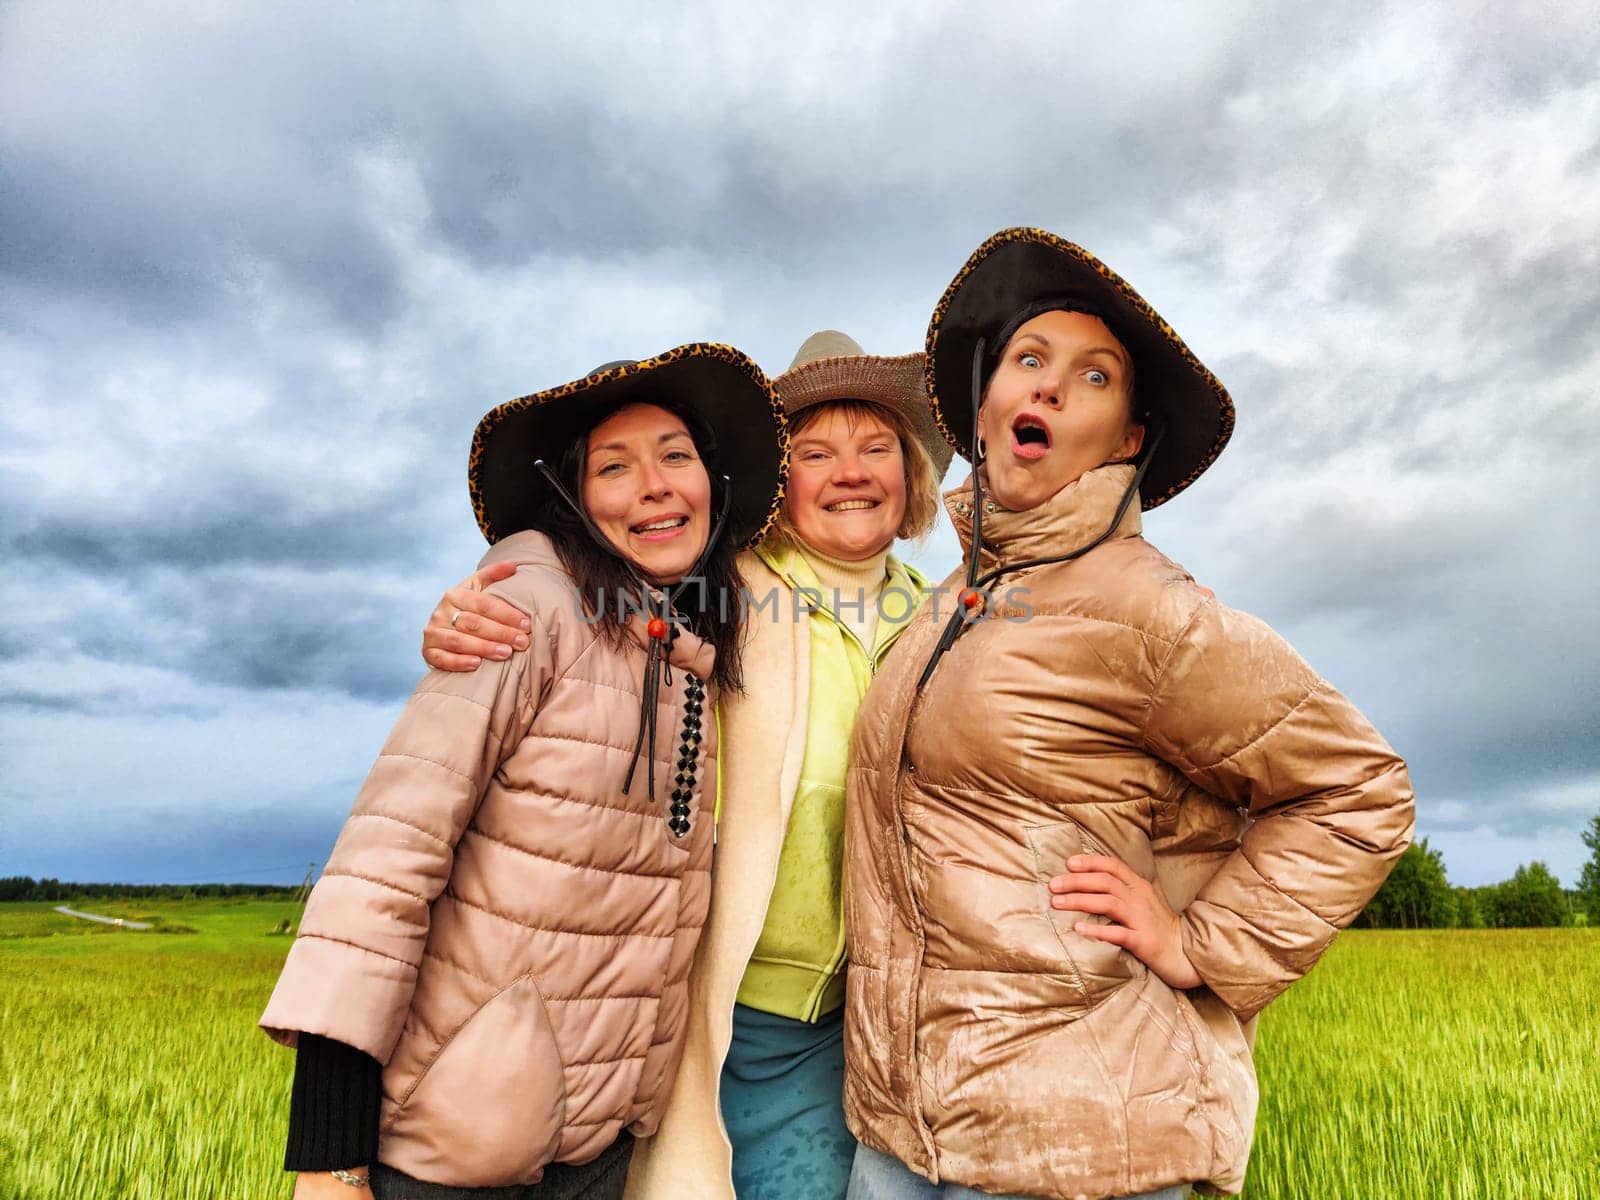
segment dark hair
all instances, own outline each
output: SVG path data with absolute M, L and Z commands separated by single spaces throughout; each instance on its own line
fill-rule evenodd
M 622 597 L 639 598 L 642 576 L 612 545 L 598 542 L 578 513 L 561 498 L 552 494 L 540 508 L 534 527 L 547 534 L 603 638 L 615 648 L 627 643 L 627 616 Z M 660 589 L 668 594 L 677 620 L 688 630 L 714 646 L 716 658 L 711 681 L 721 689 L 738 691 L 742 686 L 741 655 L 742 614 L 739 576 L 734 562 L 738 550 L 725 531 L 709 553 L 697 579 L 687 579 Z M 711 481 L 710 517 L 714 526 L 728 487 L 718 461 L 718 451 L 712 431 L 696 411 L 669 397 L 636 397 L 599 408 L 577 428 L 556 463 L 551 464 L 563 484 L 580 504 L 589 433 L 621 410 L 641 403 L 657 407 L 683 420 Z

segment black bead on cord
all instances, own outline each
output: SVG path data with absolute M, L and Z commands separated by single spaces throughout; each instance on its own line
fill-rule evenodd
M 702 739 L 701 718 L 704 695 L 704 684 L 696 675 L 685 672 L 685 714 L 671 800 L 670 814 L 667 823 L 674 836 L 681 839 L 690 832 L 691 803 L 697 772 L 697 760 Z

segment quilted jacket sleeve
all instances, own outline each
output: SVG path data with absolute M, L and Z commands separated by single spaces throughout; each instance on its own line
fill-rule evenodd
M 455 849 L 496 768 L 527 732 L 554 662 L 554 631 L 513 581 L 493 589 L 531 612 L 530 648 L 503 662 L 487 661 L 475 672 L 430 672 L 416 688 L 365 782 L 308 903 L 295 941 L 260 1024 L 274 1039 L 293 1045 L 300 1031 L 334 1039 L 386 1063 L 398 1039 L 409 1006 L 429 927 L 430 907 L 450 879 Z
M 1252 1016 L 1312 967 L 1337 933 L 1358 915 L 1409 842 L 1413 831 L 1413 797 L 1405 764 L 1354 706 L 1313 671 L 1285 641 L 1257 619 L 1208 600 L 1198 606 L 1158 672 L 1147 716 L 1146 743 L 1151 752 L 1178 767 L 1197 787 L 1246 808 L 1252 819 L 1240 844 L 1182 914 L 1185 949 L 1201 978 L 1242 1020 Z

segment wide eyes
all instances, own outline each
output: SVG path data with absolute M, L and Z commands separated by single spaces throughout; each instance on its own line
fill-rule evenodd
M 1091 385 L 1097 388 L 1109 387 L 1113 381 L 1111 374 L 1105 369 L 1098 367 L 1091 367 L 1084 372 L 1082 378 Z M 1037 353 L 1023 349 L 1017 353 L 1014 360 L 1018 366 L 1030 370 L 1038 370 L 1044 366 L 1044 359 Z

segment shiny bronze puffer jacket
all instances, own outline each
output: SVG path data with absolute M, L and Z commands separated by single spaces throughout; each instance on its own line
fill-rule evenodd
M 415 691 L 361 791 L 305 912 L 298 935 L 261 1023 L 282 1042 L 308 1031 L 357 1047 L 384 1064 L 379 1156 L 384 1163 L 423 1180 L 469 1187 L 534 1182 L 549 1162 L 591 1160 L 623 1130 L 653 1133 L 671 1090 L 686 1031 L 686 980 L 708 905 L 716 763 L 715 724 L 705 700 L 690 833 L 680 840 L 667 828 L 668 800 L 647 798 L 642 759 L 628 796 L 620 791 L 638 729 L 645 651 L 633 642 L 618 650 L 581 619 L 569 579 L 544 535 L 528 532 L 500 541 L 484 561 L 516 560 L 519 572 L 491 590 L 531 614 L 530 649 L 468 673 L 430 672 Z M 657 791 L 670 789 L 686 717 L 685 668 L 708 675 L 712 649 L 686 633 L 674 648 L 672 684 L 659 691 Z
M 904 635 L 866 695 L 854 734 L 846 839 L 848 971 L 846 1113 L 855 1136 L 929 1177 L 1000 1193 L 1094 1200 L 1191 1182 L 1236 1192 L 1244 1180 L 1258 1096 L 1245 1024 L 1311 966 L 1375 891 L 1412 835 L 1412 798 L 1405 766 L 1368 722 L 1261 621 L 1225 608 L 1141 538 L 1137 503 L 1111 538 L 1079 560 L 1001 579 L 987 618 L 960 635 L 919 698 L 915 687 L 942 625 L 931 604 Z M 1078 852 L 1114 854 L 1157 885 L 1181 916 L 1184 947 L 1206 987 L 1177 993 L 1125 951 L 1074 932 L 1089 916 L 1052 909 L 1046 883 Z M 983 540 L 1007 563 L 1064 553 L 1090 541 L 1111 522 L 1132 468 L 1096 469 L 1033 511 L 985 511 Z M 946 498 L 963 540 L 971 535 L 967 491 Z

